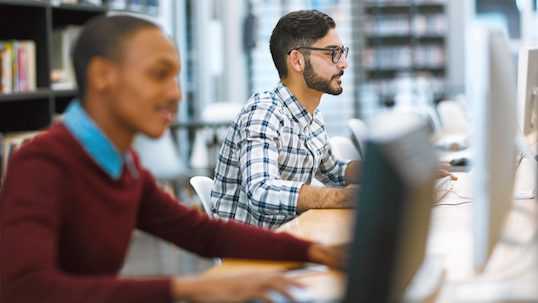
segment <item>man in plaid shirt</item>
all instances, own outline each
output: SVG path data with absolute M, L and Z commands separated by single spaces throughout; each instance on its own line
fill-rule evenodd
M 253 95 L 244 106 L 233 122 L 220 152 L 215 172 L 214 186 L 211 195 L 211 211 L 214 218 L 231 219 L 266 228 L 275 228 L 311 208 L 343 208 L 352 206 L 354 190 L 343 186 L 357 182 L 360 162 L 340 160 L 332 153 L 324 125 L 323 117 L 317 108 L 324 93 L 338 95 L 342 92 L 341 77 L 348 66 L 347 58 L 348 48 L 344 46 L 335 29 L 335 22 L 330 16 L 315 10 L 291 12 L 281 18 L 273 31 L 270 41 L 270 50 L 281 80 L 273 90 Z M 320 188 L 309 185 L 315 177 L 328 187 Z

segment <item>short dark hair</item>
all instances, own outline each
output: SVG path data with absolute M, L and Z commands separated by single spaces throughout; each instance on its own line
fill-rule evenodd
M 318 40 L 324 37 L 328 31 L 336 26 L 334 20 L 329 16 L 316 10 L 299 10 L 284 15 L 278 22 L 272 33 L 270 40 L 270 49 L 273 60 L 281 79 L 286 78 L 288 73 L 286 62 L 287 53 L 291 50 L 303 46 L 310 46 Z M 304 50 L 304 53 L 307 58 L 310 53 L 310 50 Z
M 146 20 L 126 15 L 118 15 L 107 17 L 100 16 L 89 20 L 81 31 L 73 47 L 72 58 L 75 75 L 79 91 L 79 95 L 82 102 L 86 92 L 87 71 L 90 61 L 97 56 L 119 63 L 123 60 L 124 52 L 123 46 L 126 40 L 135 34 L 140 30 L 146 28 L 160 28 L 155 24 Z

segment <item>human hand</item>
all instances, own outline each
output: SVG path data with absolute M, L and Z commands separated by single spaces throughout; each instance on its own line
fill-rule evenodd
M 270 298 L 270 290 L 277 291 L 286 297 L 289 301 L 293 302 L 293 298 L 289 292 L 290 286 L 306 287 L 300 283 L 285 277 L 283 273 L 258 273 L 229 277 L 221 277 L 215 278 L 211 277 L 189 278 L 177 278 L 172 281 L 172 298 L 177 301 L 200 302 L 205 302 L 209 303 L 214 302 L 222 303 L 231 302 L 247 302 L 257 300 L 264 302 L 272 302 Z
M 314 243 L 308 248 L 308 252 L 309 259 L 313 262 L 327 265 L 331 267 L 342 269 L 347 265 L 349 257 L 349 244 L 323 245 L 318 243 Z
M 451 165 L 446 163 L 441 163 L 438 172 L 438 178 L 443 178 L 450 175 L 452 180 L 456 180 L 458 179 L 455 175 L 445 170 L 451 168 Z

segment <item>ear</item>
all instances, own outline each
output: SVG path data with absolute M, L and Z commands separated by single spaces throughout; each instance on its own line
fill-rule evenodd
M 292 50 L 288 58 L 289 67 L 299 73 L 301 73 L 304 69 L 304 57 L 302 53 L 296 50 Z
M 104 92 L 115 85 L 114 81 L 118 78 L 114 76 L 115 69 L 115 65 L 110 61 L 104 58 L 100 57 L 93 57 L 88 65 L 87 78 L 87 83 L 88 89 L 92 89 L 100 92 Z

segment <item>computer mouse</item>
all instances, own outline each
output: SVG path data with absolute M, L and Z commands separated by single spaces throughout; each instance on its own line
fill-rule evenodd
M 463 158 L 465 157 L 461 158 L 457 158 L 453 159 L 448 163 L 452 166 L 467 166 L 468 161 L 467 158 Z

